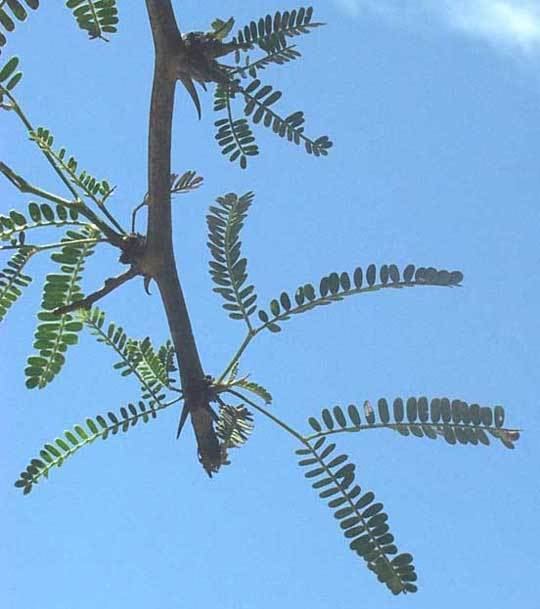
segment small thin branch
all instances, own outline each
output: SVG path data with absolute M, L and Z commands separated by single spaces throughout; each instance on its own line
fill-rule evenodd
M 215 384 L 217 385 L 221 384 L 227 375 L 238 361 L 244 352 L 247 348 L 253 338 L 256 334 L 253 330 L 249 331 L 241 344 L 225 369 L 219 377 Z
M 107 218 L 115 227 L 120 233 L 125 235 L 126 233 L 125 229 L 124 229 L 109 211 L 103 203 L 97 203 L 97 204 L 99 208 Z
M 12 108 L 15 112 L 29 133 L 30 134 L 34 132 L 34 129 L 31 123 L 11 93 L 4 88 L 2 88 L 2 93 L 12 102 Z M 51 154 L 38 146 L 55 172 L 60 178 L 64 184 L 71 193 L 76 201 L 80 199 L 77 192 L 70 183 L 57 166 L 55 161 Z
M 68 208 L 74 208 L 102 231 L 112 244 L 120 248 L 123 243 L 122 236 L 114 231 L 108 224 L 104 222 L 78 198 L 74 201 L 67 200 L 57 195 L 48 192 L 31 184 L 25 179 L 14 171 L 4 163 L 0 161 L 0 171 L 22 194 L 32 194 Z
M 136 218 L 137 214 L 142 208 L 148 204 L 148 195 L 146 194 L 142 202 L 133 209 L 131 219 L 131 232 L 132 234 L 136 232 L 135 228 L 136 222 Z
M 90 238 L 86 239 L 70 240 L 60 242 L 42 245 L 30 244 L 20 244 L 4 246 L 0 246 L 0 251 L 17 249 L 18 250 L 22 250 L 27 249 L 32 250 L 32 254 L 38 253 L 42 251 L 63 247 L 67 245 L 77 245 L 93 243 L 109 243 L 108 239 L 104 238 Z
M 189 193 L 199 188 L 204 179 L 200 176 L 197 176 L 195 171 L 188 171 L 180 176 L 173 173 L 171 175 L 171 185 L 170 190 L 171 196 Z M 135 227 L 137 214 L 143 207 L 148 205 L 149 196 L 147 192 L 141 202 L 133 209 L 131 217 L 131 232 L 136 233 Z M 179 184 L 175 184 L 178 180 Z
M 57 315 L 62 315 L 78 309 L 89 309 L 93 304 L 113 291 L 132 278 L 140 274 L 139 270 L 132 266 L 131 268 L 116 277 L 106 279 L 102 288 L 90 294 L 84 298 L 67 305 L 54 309 L 53 313 Z M 69 242 L 64 243 L 69 245 Z
M 47 145 L 41 143 L 40 149 L 50 155 L 61 171 L 70 176 L 71 180 L 84 192 L 86 196 L 90 198 L 111 223 L 121 234 L 125 235 L 126 231 L 123 228 L 106 207 L 105 202 L 107 198 L 111 195 L 114 190 L 114 188 L 110 190 L 107 194 L 100 199 L 96 196 L 88 186 L 87 187 L 77 174 L 75 170 Z M 77 199 L 80 200 L 80 199 L 77 193 Z
M 15 172 L 8 166 L 4 163 L 0 161 L 0 171 L 11 183 L 17 189 L 24 194 L 33 194 L 50 201 L 68 207 L 76 207 L 76 203 L 42 189 L 34 186 Z
M 235 396 L 244 401 L 270 419 L 303 444 L 311 448 L 306 438 L 283 421 L 258 404 L 251 400 L 241 393 L 232 389 L 227 389 L 226 392 Z
M 82 204 L 79 194 L 64 174 L 64 170 L 71 174 L 71 173 L 65 164 L 50 150 L 44 148 L 38 144 L 38 147 L 45 157 L 53 169 L 73 196 L 74 201 L 71 205 Z M 27 130 L 29 134 L 33 134 L 35 130 L 31 123 L 11 93 L 4 88 L 0 87 L 2 94 L 6 96 L 10 101 L 12 105 L 11 109 L 15 112 Z M 125 234 L 124 230 L 106 208 L 103 201 L 100 203 L 92 193 L 86 190 L 84 191 L 90 196 L 113 225 L 119 230 L 121 234 Z M 32 193 L 41 196 L 45 196 L 40 189 L 35 189 L 41 191 L 41 193 L 36 192 Z M 57 165 L 60 162 L 62 169 Z M 71 177 L 76 179 L 77 177 L 72 175 Z

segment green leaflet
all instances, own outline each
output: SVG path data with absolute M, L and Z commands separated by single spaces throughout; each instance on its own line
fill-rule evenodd
M 53 312 L 56 308 L 67 305 L 82 298 L 80 282 L 86 258 L 93 253 L 95 243 L 73 244 L 74 240 L 98 238 L 100 233 L 92 228 L 87 228 L 80 232 L 68 231 L 62 241 L 67 244 L 58 252 L 52 254 L 51 259 L 60 265 L 57 272 L 47 275 L 44 286 L 41 310 L 38 314 L 39 323 L 35 333 L 34 347 L 38 352 L 29 357 L 25 371 L 27 388 L 44 388 L 61 370 L 65 362 L 65 353 L 70 346 L 78 343 L 78 333 L 82 328 L 82 323 L 69 314 L 58 315 Z
M 105 313 L 96 307 L 88 311 L 80 311 L 80 317 L 97 341 L 111 347 L 121 359 L 113 367 L 120 372 L 122 376 L 134 375 L 141 384 L 142 400 L 148 400 L 151 407 L 162 405 L 165 397 L 164 390 L 179 391 L 174 386 L 175 379 L 169 375 L 176 370 L 174 363 L 174 350 L 169 340 L 156 351 L 148 337 L 140 341 L 129 337 L 121 327 L 110 322 L 105 329 Z
M 260 398 L 267 404 L 272 404 L 272 396 L 268 390 L 255 382 L 251 381 L 247 378 L 233 379 L 235 378 L 227 380 L 229 381 L 225 384 L 229 387 L 239 387 L 248 391 L 252 393 Z
M 503 406 L 482 407 L 477 404 L 470 404 L 458 399 L 434 398 L 430 401 L 424 396 L 418 398 L 410 397 L 406 400 L 395 398 L 391 407 L 385 398 L 378 399 L 377 410 L 367 400 L 361 410 L 354 404 L 349 405 L 346 410 L 338 406 L 322 410 L 320 420 L 310 416 L 308 423 L 314 432 L 308 439 L 313 439 L 344 432 L 355 432 L 373 428 L 384 428 L 393 430 L 404 436 L 426 437 L 432 439 L 442 438 L 451 445 L 461 444 L 490 445 L 489 436 L 499 440 L 506 448 L 514 449 L 514 442 L 519 440 L 520 434 L 518 430 L 503 427 L 505 414 Z
M 166 372 L 166 377 L 168 380 L 167 386 L 174 384 L 176 382 L 176 378 L 169 376 L 178 370 L 175 363 L 176 353 L 171 340 L 167 340 L 164 344 L 160 346 L 157 352 L 157 356 Z
M 351 277 L 347 272 L 334 273 L 324 277 L 319 281 L 318 292 L 312 284 L 308 283 L 298 287 L 293 298 L 286 292 L 282 292 L 279 299 L 272 299 L 269 304 L 270 313 L 262 309 L 258 311 L 259 319 L 264 323 L 256 331 L 265 328 L 272 332 L 279 332 L 281 328 L 278 322 L 288 320 L 293 315 L 301 314 L 318 306 L 328 305 L 334 302 L 340 301 L 349 296 L 389 288 L 393 289 L 418 286 L 438 286 L 453 287 L 459 285 L 463 279 L 463 274 L 459 271 L 438 270 L 432 267 L 416 267 L 411 264 L 406 266 L 401 274 L 396 265 L 382 265 L 377 273 L 376 265 L 370 264 L 365 271 L 360 267 L 356 267 Z
M 250 411 L 243 405 L 234 406 L 223 403 L 220 406 L 219 416 L 216 425 L 216 434 L 221 441 L 225 449 L 236 448 L 244 444 L 253 430 L 253 417 Z
M 207 216 L 208 234 L 208 246 L 213 259 L 209 263 L 211 276 L 217 287 L 212 289 L 221 295 L 226 302 L 223 307 L 229 314 L 230 319 L 244 320 L 251 330 L 250 316 L 256 311 L 256 297 L 254 285 L 246 285 L 247 275 L 247 258 L 241 258 L 241 243 L 239 239 L 239 235 L 254 197 L 253 193 L 249 192 L 239 197 L 233 192 L 217 199 L 217 206 L 210 207 L 210 212 Z
M 78 25 L 82 30 L 86 31 L 90 39 L 94 39 L 98 38 L 106 40 L 105 35 L 117 32 L 118 16 L 118 12 L 116 0 L 67 0 L 66 5 L 73 13 Z
M 325 24 L 312 21 L 313 13 L 313 7 L 308 7 L 290 11 L 276 12 L 272 17 L 269 13 L 264 17 L 250 23 L 239 30 L 237 35 L 233 40 L 234 43 L 241 44 L 248 43 L 252 45 L 257 45 L 262 49 L 269 53 L 273 50 L 283 48 L 287 46 L 287 38 L 308 34 L 311 30 Z
M 8 310 L 22 294 L 22 289 L 28 286 L 32 280 L 30 276 L 23 274 L 23 269 L 31 257 L 36 251 L 31 248 L 22 248 L 15 253 L 7 263 L 7 265 L 0 273 L 0 322 L 4 319 Z
M 200 187 L 203 182 L 203 177 L 197 175 L 195 171 L 189 170 L 180 175 L 176 174 L 171 174 L 171 187 L 170 191 L 172 196 L 179 194 L 188 193 Z
M 302 54 L 296 49 L 296 45 L 289 44 L 283 48 L 277 48 L 271 51 L 265 56 L 255 61 L 251 62 L 249 56 L 246 56 L 244 65 L 240 65 L 234 69 L 231 75 L 233 77 L 238 74 L 243 79 L 250 77 L 253 79 L 257 78 L 258 72 L 263 70 L 273 64 L 278 65 L 283 65 L 300 58 Z
M 224 67 L 230 82 L 218 85 L 215 91 L 214 110 L 226 115 L 215 122 L 217 129 L 215 137 L 223 153 L 233 162 L 238 162 L 241 168 L 246 169 L 248 157 L 259 155 L 259 150 L 247 119 L 256 124 L 261 123 L 279 136 L 297 145 L 303 144 L 307 153 L 316 156 L 326 156 L 332 144 L 327 135 L 312 139 L 304 134 L 304 112 L 297 111 L 284 118 L 271 107 L 281 98 L 282 93 L 267 85 L 262 85 L 257 78 L 258 71 L 264 69 L 272 64 L 282 65 L 290 62 L 302 56 L 293 44 L 288 44 L 288 38 L 304 34 L 323 24 L 312 21 L 313 8 L 301 8 L 297 10 L 274 13 L 273 17 L 269 14 L 257 21 L 253 21 L 238 32 L 231 44 L 237 47 L 235 53 L 237 65 L 240 63 L 241 53 L 257 45 L 266 55 L 252 63 L 247 55 L 244 64 L 232 69 Z M 231 101 L 238 96 L 244 97 L 244 113 L 247 118 L 234 118 Z M 229 23 L 218 20 L 212 25 L 216 28 L 229 27 Z M 239 81 L 250 75 L 254 80 L 245 87 Z
M 273 89 L 270 85 L 262 85 L 259 79 L 255 79 L 245 88 L 237 84 L 236 88 L 245 98 L 244 114 L 250 118 L 254 124 L 262 123 L 266 127 L 271 129 L 277 135 L 297 145 L 304 144 L 306 152 L 317 157 L 326 155 L 333 144 L 327 136 L 321 136 L 315 139 L 310 138 L 304 134 L 305 117 L 302 111 L 297 111 L 283 118 L 270 107 L 281 98 L 282 92 Z
M 261 85 L 260 80 L 256 79 L 244 88 L 238 80 L 231 81 L 231 85 L 220 85 L 216 87 L 214 108 L 216 112 L 224 111 L 226 115 L 214 123 L 218 129 L 215 137 L 224 155 L 228 155 L 230 161 L 237 161 L 244 170 L 247 166 L 247 157 L 259 155 L 259 150 L 246 118 L 234 120 L 231 101 L 239 94 L 244 98 L 244 114 L 255 124 L 261 123 L 267 128 L 272 129 L 273 133 L 297 145 L 303 144 L 307 153 L 316 156 L 326 156 L 333 144 L 327 136 L 321 136 L 315 139 L 308 137 L 304 132 L 305 117 L 302 111 L 296 111 L 284 118 L 271 107 L 281 98 L 282 93 L 267 85 Z M 278 52 L 273 56 L 276 63 L 285 63 L 284 56 L 298 56 L 287 51 L 280 56 Z M 257 62 L 259 68 L 273 62 L 267 57 L 261 63 Z M 240 69 L 231 73 L 231 78 L 236 73 L 242 75 L 246 70 Z
M 13 239 L 16 236 L 24 235 L 27 231 L 40 228 L 72 226 L 89 227 L 88 223 L 79 219 L 79 213 L 75 207 L 67 207 L 60 205 L 53 206 L 47 203 L 43 203 L 29 202 L 26 214 L 21 213 L 17 210 L 12 210 L 6 215 L 0 214 L 0 240 L 4 241 Z
M 90 444 L 99 438 L 105 440 L 111 435 L 116 435 L 119 431 L 126 432 L 141 420 L 145 423 L 157 417 L 157 412 L 169 407 L 175 403 L 162 404 L 155 408 L 149 408 L 141 400 L 137 405 L 131 404 L 121 408 L 118 414 L 109 411 L 105 416 L 97 415 L 94 419 L 90 418 L 86 419 L 85 424 L 76 425 L 70 430 L 65 431 L 64 435 L 43 446 L 39 453 L 39 457 L 33 459 L 17 480 L 15 486 L 22 489 L 24 494 L 30 493 L 34 485 L 40 481 L 43 477 L 47 478 L 51 468 L 59 467 L 69 458 L 83 447 Z
M 314 443 L 309 442 L 296 452 L 300 456 L 299 465 L 306 468 L 305 475 L 321 498 L 328 501 L 328 506 L 334 510 L 334 514 L 351 549 L 366 562 L 367 567 L 375 574 L 380 582 L 384 583 L 393 594 L 417 592 L 417 586 L 413 583 L 417 578 L 410 554 L 399 554 L 387 522 L 388 518 L 382 503 L 375 501 L 375 496 L 371 491 L 365 492 L 355 482 L 355 467 L 345 454 L 335 455 L 335 444 L 325 444 L 326 439 L 322 437 Z
M 39 0 L 8 0 L 0 4 L 0 53 L 3 46 L 5 46 L 7 42 L 7 35 L 15 30 L 17 22 L 22 22 L 26 20 L 28 16 L 27 8 L 34 10 L 39 7 Z M 0 73 L 0 83 L 2 81 Z
M 217 18 L 213 21 L 211 25 L 212 29 L 212 33 L 215 39 L 223 41 L 230 33 L 234 25 L 235 19 L 232 17 L 227 20 L 227 21 Z
M 41 150 L 52 157 L 55 163 L 62 172 L 68 175 L 71 180 L 89 197 L 93 199 L 99 205 L 103 205 L 106 200 L 112 193 L 114 189 L 110 185 L 106 179 L 99 180 L 88 173 L 84 170 L 80 171 L 78 165 L 78 161 L 72 156 L 68 155 L 65 148 L 61 148 L 57 151 L 53 150 L 54 138 L 48 129 L 39 126 L 31 135 L 31 139 L 34 140 Z
M 149 399 L 155 394 L 165 389 L 171 389 L 175 379 L 171 377 L 169 373 L 175 370 L 173 356 L 174 358 L 174 350 L 169 340 L 158 352 L 154 348 L 148 336 L 141 341 L 135 340 L 130 340 L 127 344 L 127 351 L 133 359 L 133 361 L 137 361 L 136 372 L 143 380 L 144 385 L 143 390 L 143 399 Z
M 229 87 L 222 85 L 218 85 L 215 90 L 214 109 L 217 112 L 225 110 L 227 115 L 224 118 L 218 119 L 214 124 L 217 129 L 215 138 L 221 149 L 222 154 L 228 157 L 231 162 L 237 161 L 242 169 L 247 168 L 247 157 L 251 156 L 255 156 L 259 154 L 259 149 L 255 141 L 255 137 L 246 119 L 242 118 L 236 120 L 233 116 L 231 101 L 234 96 Z

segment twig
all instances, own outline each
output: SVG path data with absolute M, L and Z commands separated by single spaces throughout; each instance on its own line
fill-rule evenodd
M 133 266 L 131 268 L 116 277 L 106 279 L 102 288 L 90 294 L 84 298 L 67 305 L 54 309 L 53 313 L 57 315 L 62 315 L 78 309 L 90 309 L 93 304 L 134 277 L 141 273 Z
M 85 239 L 67 240 L 59 242 L 41 245 L 23 243 L 12 245 L 0 246 L 0 251 L 11 250 L 33 250 L 33 254 L 38 253 L 42 251 L 64 247 L 67 245 L 72 245 L 105 243 L 109 243 L 108 239 L 100 238 L 89 238 Z
M 90 209 L 80 200 L 75 201 L 71 201 L 57 195 L 48 192 L 38 187 L 34 186 L 21 176 L 19 175 L 4 163 L 0 161 L 0 172 L 22 193 L 35 195 L 60 205 L 70 208 L 74 208 L 91 222 L 98 228 L 99 228 L 112 244 L 118 247 L 122 247 L 123 241 L 122 236 L 110 228 L 108 224 L 104 222 Z

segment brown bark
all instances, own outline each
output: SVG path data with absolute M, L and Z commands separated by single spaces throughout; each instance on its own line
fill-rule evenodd
M 208 394 L 208 386 L 199 356 L 177 270 L 173 247 L 170 186 L 171 164 L 171 138 L 176 78 L 185 55 L 183 51 L 184 45 L 175 18 L 170 0 L 146 0 L 155 48 L 155 62 L 149 124 L 148 161 L 148 180 L 149 206 L 146 250 L 139 265 L 141 270 L 156 281 L 164 306 L 173 343 L 175 347 L 185 401 L 185 407 L 189 410 L 197 441 L 200 459 L 208 474 L 218 469 L 221 461 L 219 443 L 213 427 Z

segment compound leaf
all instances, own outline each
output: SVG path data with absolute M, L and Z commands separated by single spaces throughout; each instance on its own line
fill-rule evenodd
M 63 436 L 43 445 L 38 458 L 33 458 L 15 483 L 16 487 L 21 488 L 25 495 L 31 492 L 34 486 L 43 478 L 47 478 L 51 469 L 62 465 L 64 461 L 72 456 L 82 448 L 90 444 L 99 438 L 105 440 L 111 435 L 116 435 L 119 431 L 126 432 L 140 421 L 146 422 L 157 417 L 157 412 L 168 407 L 173 404 L 163 404 L 155 408 L 148 408 L 142 400 L 135 405 L 131 404 L 121 408 L 119 413 L 108 412 L 106 416 L 98 415 L 93 419 L 88 417 L 84 424 L 76 425 L 70 430 L 65 431 Z
M 395 398 L 391 407 L 385 398 L 379 398 L 376 409 L 367 400 L 361 409 L 352 404 L 345 410 L 338 406 L 322 410 L 320 420 L 310 416 L 308 423 L 315 432 L 308 437 L 311 439 L 344 432 L 356 432 L 368 429 L 381 428 L 390 429 L 404 436 L 425 437 L 432 439 L 442 438 L 449 444 L 489 445 L 489 436 L 498 440 L 507 448 L 514 449 L 514 443 L 519 440 L 520 434 L 518 430 L 504 427 L 504 410 L 502 406 L 488 407 L 475 404 L 469 404 L 459 399 L 435 398 L 428 400 L 425 396 L 419 397 Z
M 400 288 L 420 286 L 442 286 L 451 287 L 459 285 L 463 279 L 463 273 L 455 271 L 438 270 L 432 267 L 426 268 L 409 265 L 404 268 L 402 277 L 396 265 L 384 265 L 380 267 L 378 281 L 376 266 L 372 264 L 364 271 L 361 267 L 357 267 L 351 277 L 347 272 L 335 273 L 322 277 L 317 290 L 312 284 L 308 283 L 298 287 L 293 298 L 283 291 L 279 299 L 272 299 L 269 305 L 270 315 L 266 310 L 260 309 L 258 315 L 263 324 L 258 330 L 265 328 L 273 332 L 279 331 L 280 327 L 278 323 L 289 319 L 293 315 L 298 315 L 319 306 L 323 306 L 342 300 L 346 297 L 363 293 L 376 291 L 387 288 Z
M 301 458 L 298 464 L 305 469 L 305 477 L 310 481 L 313 488 L 317 490 L 320 498 L 328 501 L 328 506 L 332 508 L 351 550 L 364 560 L 368 568 L 373 571 L 379 581 L 385 584 L 393 594 L 416 592 L 417 588 L 413 583 L 417 578 L 410 554 L 398 554 L 398 550 L 394 543 L 394 536 L 389 532 L 388 519 L 382 503 L 376 501 L 374 493 L 370 491 L 366 492 L 355 482 L 355 466 L 345 454 L 335 455 L 335 444 L 326 444 L 323 436 L 314 444 L 306 442 L 303 448 L 297 451 Z
M 254 197 L 253 193 L 249 192 L 239 197 L 233 192 L 217 199 L 217 206 L 210 207 L 210 212 L 207 216 L 208 234 L 208 246 L 213 259 L 209 264 L 209 272 L 216 286 L 213 290 L 220 294 L 226 302 L 223 307 L 232 319 L 244 320 L 251 330 L 251 324 L 250 317 L 256 309 L 256 297 L 254 285 L 246 285 L 247 277 L 247 259 L 241 256 L 241 244 L 239 236 L 249 209 Z
M 116 0 L 67 0 L 66 5 L 72 12 L 79 27 L 87 33 L 90 39 L 98 39 L 107 40 L 104 34 L 111 34 L 117 32 L 118 16 L 118 12 Z

